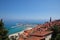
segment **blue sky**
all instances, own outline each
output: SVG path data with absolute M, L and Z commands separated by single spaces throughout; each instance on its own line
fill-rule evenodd
M 13 20 L 17 19 L 15 20 L 24 19 L 32 19 L 36 20 L 45 19 L 49 19 L 49 17 L 52 17 L 54 19 L 60 19 L 60 0 L 0 0 L 0 18 L 7 19 L 15 19 Z

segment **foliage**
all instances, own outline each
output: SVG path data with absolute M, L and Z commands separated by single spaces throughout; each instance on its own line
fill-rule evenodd
M 55 40 L 58 39 L 58 36 L 59 36 L 58 34 L 60 34 L 60 26 L 57 25 L 55 25 L 52 27 L 52 31 L 53 31 L 51 40 Z M 57 38 L 56 37 L 57 37 Z M 56 38 L 56 39 L 55 39 Z
M 54 39 L 56 40 L 60 40 L 60 34 L 57 34 L 56 38 Z
M 8 30 L 5 29 L 4 24 L 2 18 L 0 21 L 0 40 L 8 40 L 8 34 L 7 36 Z

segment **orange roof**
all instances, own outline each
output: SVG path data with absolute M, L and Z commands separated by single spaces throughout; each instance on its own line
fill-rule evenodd
M 34 33 L 30 35 L 33 36 L 44 36 L 48 34 L 52 33 L 52 31 L 41 31 L 43 32 L 36 31 L 38 32 L 34 32 Z
M 28 30 L 24 32 L 25 35 L 29 35 L 30 34 L 30 38 L 29 36 L 27 39 L 24 40 L 37 40 L 44 39 L 46 35 L 47 35 L 53 32 L 54 31 L 48 31 L 48 29 L 55 25 L 56 23 L 56 25 L 60 25 L 60 20 L 56 20 L 54 21 L 43 24 L 39 25 L 35 27 L 31 30 L 30 31 Z M 32 30 L 33 32 L 31 35 L 30 32 L 31 33 Z
M 32 36 L 26 39 L 24 40 L 40 40 L 46 38 L 44 37 L 38 37 Z

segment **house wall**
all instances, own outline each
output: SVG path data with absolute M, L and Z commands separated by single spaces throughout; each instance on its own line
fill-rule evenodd
M 50 40 L 52 35 L 53 34 L 50 34 L 46 36 L 45 40 Z
M 19 36 L 18 33 L 13 34 L 9 35 L 9 39 L 12 40 L 11 38 L 12 36 L 17 40 L 18 40 Z M 17 38 L 14 37 L 17 36 Z

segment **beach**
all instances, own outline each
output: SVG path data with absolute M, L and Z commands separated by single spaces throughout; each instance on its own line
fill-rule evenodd
M 33 29 L 30 27 L 28 27 L 24 30 L 19 32 L 12 34 L 9 35 L 9 39 L 11 36 L 15 36 L 19 37 L 19 35 L 24 33 L 25 30 L 28 30 Z

